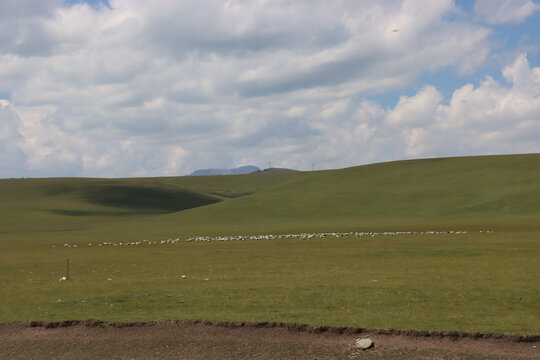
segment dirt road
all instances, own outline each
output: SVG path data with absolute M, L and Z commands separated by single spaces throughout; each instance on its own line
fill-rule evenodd
M 355 359 L 540 359 L 540 336 L 534 335 L 522 336 L 469 333 L 373 330 L 363 329 L 318 327 L 293 324 L 267 323 L 216 323 L 189 321 L 132 323 L 106 323 L 88 320 L 83 322 L 43 322 L 0 324 L 0 359 L 138 359 Z M 355 348 L 355 339 L 370 337 L 374 342 L 374 347 L 363 351 Z

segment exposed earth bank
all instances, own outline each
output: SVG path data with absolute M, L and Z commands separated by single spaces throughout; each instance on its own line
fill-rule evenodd
M 93 320 L 80 321 L 43 322 L 39 321 L 8 324 L 0 324 L 0 359 L 199 359 L 536 359 L 540 358 L 540 335 L 512 335 L 442 331 L 404 331 L 400 330 L 321 327 L 298 324 L 274 323 L 216 323 L 197 321 L 146 322 L 126 323 L 109 323 Z M 375 346 L 367 350 L 358 350 L 355 345 L 355 339 L 368 337 L 373 340 Z

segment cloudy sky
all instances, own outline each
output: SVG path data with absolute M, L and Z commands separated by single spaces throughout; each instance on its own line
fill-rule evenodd
M 201 168 L 229 168 L 244 165 L 287 167 L 303 170 L 337 168 L 390 160 L 446 156 L 540 152 L 540 2 L 531 0 L 319 0 L 151 0 L 69 0 L 0 0 L 0 177 L 82 176 L 105 177 L 184 175 Z

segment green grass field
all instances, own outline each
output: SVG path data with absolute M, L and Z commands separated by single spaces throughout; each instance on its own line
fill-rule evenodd
M 281 321 L 325 325 L 382 328 L 458 330 L 509 333 L 540 333 L 540 154 L 436 159 L 384 163 L 331 171 L 257 174 L 226 176 L 111 179 L 0 179 L 0 322 L 35 320 L 94 319 L 122 321 L 178 319 L 196 319 L 238 321 Z M 272 234 L 337 231 L 424 231 L 428 230 L 466 230 L 467 234 L 381 236 L 217 242 L 97 247 L 98 243 L 186 238 L 197 235 Z M 65 272 L 66 258 L 70 258 L 70 281 L 57 281 Z M 78 248 L 64 248 L 63 243 L 78 244 Z

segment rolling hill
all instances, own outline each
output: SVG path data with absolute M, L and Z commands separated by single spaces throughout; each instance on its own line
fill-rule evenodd
M 384 230 L 455 227 L 472 228 L 537 227 L 540 221 L 540 154 L 445 158 L 388 162 L 336 170 L 308 172 L 275 172 L 228 176 L 212 176 L 114 179 L 62 178 L 0 180 L 0 188 L 2 225 L 0 231 L 3 239 L 42 238 L 57 232 L 59 237 L 85 238 L 95 236 L 131 237 L 135 236 L 156 237 L 179 235 L 234 233 L 274 233 L 310 231 L 344 231 L 368 229 Z
M 174 177 L 117 179 L 65 178 L 0 180 L 0 284 L 0 322 L 39 320 L 94 319 L 113 321 L 191 320 L 292 322 L 322 325 L 429 330 L 450 330 L 537 334 L 540 328 L 538 321 L 538 289 L 539 273 L 538 268 L 540 217 L 540 154 L 452 158 L 389 162 L 336 170 L 309 172 L 274 172 L 229 176 Z M 323 232 L 371 231 L 388 232 L 389 236 L 286 238 L 263 241 L 166 241 L 202 235 L 269 234 Z M 66 275 L 66 258 L 70 264 L 70 281 L 58 281 Z M 392 231 L 410 231 L 406 234 L 396 234 Z M 442 230 L 438 235 L 427 230 Z

